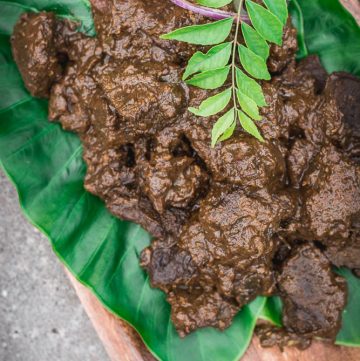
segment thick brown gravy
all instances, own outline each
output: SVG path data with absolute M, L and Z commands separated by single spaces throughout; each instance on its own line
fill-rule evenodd
M 49 119 L 61 122 L 64 129 L 76 132 L 82 140 L 87 168 L 85 186 L 88 191 L 102 198 L 111 212 L 120 218 L 138 223 L 154 236 L 153 244 L 142 253 L 141 264 L 149 274 L 152 286 L 163 289 L 172 308 L 172 320 L 181 337 L 201 327 L 227 328 L 240 308 L 260 295 L 279 295 L 284 303 L 283 322 L 286 330 L 259 329 L 263 344 L 292 344 L 305 348 L 313 336 L 334 339 L 341 325 L 341 313 L 346 303 L 346 282 L 332 271 L 332 265 L 360 269 L 360 81 L 350 75 L 339 73 L 328 76 L 315 56 L 295 63 L 296 33 L 289 23 L 286 28 L 283 47 L 272 47 L 269 68 L 273 75 L 272 81 L 263 84 L 268 106 L 262 109 L 263 120 L 257 123 L 266 142 L 261 143 L 238 128 L 231 139 L 211 149 L 210 134 L 215 118 L 197 118 L 187 111 L 188 106 L 198 106 L 210 93 L 186 85 L 181 79 L 185 64 L 195 50 L 193 46 L 158 39 L 160 35 L 176 28 L 205 20 L 164 0 L 92 0 L 97 36 L 92 39 L 76 31 L 76 25 L 56 18 L 52 13 L 24 14 L 17 23 L 12 39 L 13 53 L 27 87 L 34 96 L 49 98 Z

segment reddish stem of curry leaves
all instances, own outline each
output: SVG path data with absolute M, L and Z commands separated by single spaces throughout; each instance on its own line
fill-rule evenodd
M 235 78 L 236 74 L 235 75 L 236 67 L 236 63 L 235 65 L 236 57 L 236 52 L 238 40 L 239 32 L 241 21 L 241 13 L 243 5 L 244 0 L 240 0 L 236 21 L 236 27 L 235 36 L 233 41 L 233 45 L 232 64 L 231 62 L 232 70 L 232 88 L 233 102 L 235 110 L 236 110 L 235 119 L 237 119 L 237 115 L 238 107 L 237 109 L 236 88 L 236 82 Z
M 222 10 L 210 8 L 198 5 L 197 5 L 186 0 L 169 0 L 176 5 L 185 9 L 201 15 L 212 19 L 217 20 L 225 19 L 231 17 L 236 18 L 237 14 L 233 12 L 230 12 Z M 245 22 L 250 23 L 249 17 L 246 14 L 242 14 L 241 19 L 241 20 Z

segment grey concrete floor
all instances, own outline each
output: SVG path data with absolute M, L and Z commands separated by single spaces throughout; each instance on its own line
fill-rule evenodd
M 48 240 L 29 224 L 21 213 L 16 192 L 0 170 L 0 361 L 109 361 L 105 351 L 66 276 L 62 266 L 53 253 Z

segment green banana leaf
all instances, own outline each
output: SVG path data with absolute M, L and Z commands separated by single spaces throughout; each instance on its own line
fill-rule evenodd
M 342 321 L 343 325 L 339 333 L 338 332 L 336 343 L 340 345 L 355 347 L 360 347 L 360 311 L 359 313 L 360 284 L 359 279 L 353 275 L 351 271 L 347 269 L 341 269 L 336 272 L 346 278 L 349 290 L 348 300 L 346 308 L 343 313 Z
M 57 255 L 78 280 L 90 288 L 108 310 L 133 325 L 156 358 L 165 361 L 237 361 L 244 353 L 250 341 L 257 318 L 262 312 L 270 320 L 280 320 L 279 307 L 260 297 L 240 311 L 232 326 L 223 333 L 211 328 L 200 330 L 183 339 L 179 338 L 170 320 L 170 308 L 162 292 L 151 288 L 146 275 L 138 264 L 139 253 L 150 243 L 151 237 L 137 225 L 114 218 L 106 209 L 101 201 L 84 190 L 83 183 L 86 167 L 82 159 L 82 148 L 79 139 L 73 134 L 63 131 L 59 125 L 47 122 L 47 102 L 31 97 L 25 88 L 12 58 L 9 40 L 13 27 L 20 14 L 26 11 L 51 10 L 62 16 L 81 21 L 81 30 L 90 35 L 95 34 L 88 0 L 28 0 L 0 1 L 0 165 L 16 186 L 23 211 L 32 223 L 48 236 Z M 299 39 L 303 45 L 300 56 L 310 53 L 319 53 L 324 64 L 328 70 L 346 70 L 359 75 L 360 48 L 356 46 L 360 31 L 355 22 L 336 0 L 303 0 L 291 6 L 297 28 L 302 29 Z M 354 285 L 351 289 L 349 306 L 344 314 L 344 327 L 339 335 L 342 344 L 360 345 L 360 329 L 357 308 L 360 303 L 360 282 L 345 270 L 343 275 Z M 327 45 L 337 49 L 336 56 L 327 50 Z M 327 16 L 316 16 L 313 10 L 326 12 Z M 314 28 L 317 34 L 311 37 Z M 308 21 L 316 17 L 317 22 Z
M 259 316 L 260 318 L 269 322 L 278 327 L 282 327 L 282 302 L 279 296 L 273 296 L 267 298 L 265 305 L 261 311 Z
M 294 24 L 298 30 L 299 48 L 298 58 L 300 59 L 312 54 L 318 54 L 325 69 L 330 73 L 336 71 L 346 71 L 355 75 L 360 76 L 360 30 L 359 26 L 349 12 L 342 6 L 338 0 L 291 0 L 290 6 L 290 10 Z

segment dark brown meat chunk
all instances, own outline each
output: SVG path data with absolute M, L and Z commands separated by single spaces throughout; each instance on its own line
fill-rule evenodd
M 214 148 L 211 148 L 211 135 L 208 130 L 212 123 L 212 119 L 194 119 L 184 130 L 186 136 L 197 153 L 204 161 L 212 175 L 214 180 L 218 182 L 224 182 L 241 186 L 251 189 L 260 189 L 266 187 L 272 189 L 281 188 L 284 182 L 285 176 L 285 163 L 280 150 L 277 145 L 269 142 L 265 143 L 260 143 L 253 137 L 244 134 L 240 134 L 236 137 L 231 138 L 226 142 L 219 144 Z
M 194 288 L 194 289 L 183 291 L 180 289 L 178 292 L 169 294 L 168 300 L 172 307 L 172 320 L 178 331 L 180 336 L 184 337 L 189 333 L 199 328 L 206 327 L 215 327 L 222 330 L 230 326 L 232 320 L 238 312 L 239 308 L 237 304 L 223 297 L 217 292 L 213 290 L 206 292 Z M 190 292 L 193 297 L 188 297 Z
M 280 73 L 289 63 L 293 61 L 296 52 L 298 48 L 296 37 L 296 31 L 291 25 L 291 21 L 289 18 L 287 25 L 285 28 L 283 38 L 283 42 L 282 46 L 275 45 L 274 43 L 271 47 L 270 57 L 268 61 L 268 67 L 270 72 L 275 73 Z
M 355 269 L 360 269 L 360 212 L 356 212 L 351 218 L 350 222 L 349 237 L 347 240 L 340 242 L 324 242 L 326 245 L 325 254 L 331 262 L 333 264 L 338 267 L 342 267 L 344 266 L 354 270 Z
M 301 140 L 308 150 L 301 157 L 307 154 L 311 157 L 305 161 L 301 170 L 297 164 L 298 171 L 293 174 L 301 175 L 312 160 L 327 140 L 343 144 L 346 134 L 342 120 L 342 115 L 331 92 L 327 91 L 322 93 L 318 91 L 325 81 L 323 74 L 313 75 L 314 70 L 320 65 L 314 56 L 311 60 L 303 61 L 296 65 L 292 63 L 287 66 L 280 76 L 274 76 L 272 82 L 262 84 L 268 106 L 261 109 L 262 121 L 258 123 L 265 138 L 271 140 L 276 139 L 281 141 L 286 148 L 291 148 L 297 140 Z M 301 180 L 297 179 L 294 185 L 298 184 Z M 290 167 L 292 163 L 287 160 Z
M 277 327 L 270 325 L 260 325 L 256 327 L 255 332 L 259 338 L 261 346 L 264 348 L 278 346 L 282 352 L 285 347 L 295 347 L 301 350 L 308 348 L 311 344 L 311 338 L 307 338 L 302 336 L 297 335 L 296 333 L 288 332 L 286 329 Z
M 49 119 L 54 121 L 59 120 L 64 129 L 74 131 L 80 133 L 85 133 L 89 128 L 91 115 L 93 110 L 95 114 L 101 115 L 100 120 L 110 126 L 114 121 L 115 116 L 108 107 L 106 100 L 103 99 L 97 90 L 93 78 L 88 75 L 83 75 L 77 74 L 77 66 L 69 66 L 63 79 L 53 86 L 50 94 L 49 111 Z M 94 109 L 89 109 L 86 105 L 90 102 L 95 106 Z
M 196 157 L 194 151 L 185 137 L 184 139 L 176 128 L 167 128 L 159 133 L 152 151 L 151 158 L 143 162 L 141 168 L 141 173 L 139 174 L 142 190 L 151 201 L 157 211 L 162 215 L 167 207 L 188 208 L 194 205 L 199 196 L 208 188 L 208 174 Z
M 60 79 L 62 71 L 54 44 L 55 29 L 56 25 L 55 15 L 52 13 L 24 13 L 15 26 L 13 35 L 11 39 L 14 58 L 22 75 L 25 85 L 33 96 L 47 98 L 53 83 Z
M 302 182 L 305 173 L 310 165 L 312 160 L 318 152 L 318 148 L 313 144 L 305 139 L 298 138 L 294 140 L 294 141 L 289 150 L 287 157 L 287 162 L 289 179 L 293 187 L 299 188 Z
M 328 79 L 328 75 L 327 73 L 321 64 L 319 58 L 315 55 L 311 55 L 299 62 L 298 69 L 300 73 L 304 73 L 311 76 L 315 81 L 315 90 L 317 94 L 321 93 L 324 89 Z
M 341 321 L 342 311 L 346 303 L 347 293 L 345 280 L 332 272 L 330 263 L 320 250 L 309 244 L 309 245 L 300 246 L 293 251 L 293 255 L 288 259 L 284 265 L 278 281 L 280 293 L 284 304 L 283 313 L 283 323 L 286 329 L 289 331 L 307 338 L 315 336 L 334 340 L 341 326 Z
M 290 216 L 294 209 L 291 197 L 285 194 L 273 196 L 264 191 L 257 194 L 248 195 L 238 190 L 230 191 L 225 187 L 214 187 L 205 199 L 201 201 L 199 214 L 184 226 L 176 246 L 170 249 L 157 242 L 144 252 L 143 264 L 150 273 L 152 284 L 166 291 L 169 295 L 168 299 L 172 306 L 172 318 L 177 329 L 182 336 L 199 327 L 216 326 L 222 329 L 228 326 L 239 309 L 259 295 L 270 294 L 274 283 L 271 261 L 277 246 L 277 241 L 274 234 L 282 220 Z M 179 268 L 178 259 L 182 260 Z
M 348 160 L 332 146 L 326 146 L 321 151 L 312 164 L 302 183 L 303 187 L 302 233 L 305 239 L 316 240 L 329 244 L 336 241 L 339 245 L 347 241 L 351 234 L 351 229 L 360 212 L 360 167 Z
M 121 131 L 126 133 L 129 142 L 141 136 L 148 135 L 152 135 L 166 127 L 172 125 L 185 111 L 187 104 L 187 93 L 185 88 L 180 82 L 180 77 L 179 73 L 170 68 L 166 69 L 163 65 L 153 63 L 137 65 L 133 63 L 115 67 L 105 64 L 94 70 L 94 78 L 118 114 Z
M 360 163 L 360 84 L 360 80 L 359 78 L 346 73 L 335 73 L 330 76 L 327 88 L 329 94 L 334 97 L 340 110 L 344 115 L 343 120 L 346 132 L 347 132 L 347 138 L 344 147 L 347 153 L 355 162 Z
M 183 43 L 168 41 L 162 41 L 159 36 L 180 27 L 192 25 L 199 22 L 201 17 L 190 12 L 185 11 L 179 7 L 167 1 L 161 0 L 153 0 L 149 1 L 139 0 L 126 1 L 112 0 L 92 0 L 95 5 L 94 10 L 94 19 L 98 37 L 105 52 L 110 55 L 116 56 L 122 59 L 135 58 L 143 62 L 171 63 L 172 62 L 182 64 L 184 60 L 189 58 L 196 49 L 194 46 Z
M 111 148 L 101 152 L 94 147 L 102 147 L 93 144 L 91 149 L 85 151 L 84 158 L 87 162 L 88 166 L 87 174 L 85 180 L 85 188 L 92 193 L 101 197 L 105 202 L 110 211 L 117 216 L 123 219 L 130 220 L 142 225 L 146 229 L 153 234 L 157 236 L 161 236 L 163 232 L 157 212 L 153 208 L 150 202 L 140 194 L 138 184 L 136 173 L 136 164 L 133 157 L 139 157 L 144 150 L 141 145 L 135 148 L 131 145 L 125 145 L 121 146 L 116 149 Z
M 165 0 L 92 0 L 97 35 L 93 38 L 77 32 L 77 24 L 55 18 L 54 14 L 40 13 L 21 16 L 12 39 L 13 51 L 26 85 L 34 95 L 49 97 L 49 118 L 62 124 L 64 129 L 76 132 L 81 137 L 87 169 L 85 188 L 102 199 L 111 213 L 120 218 L 138 223 L 157 238 L 141 255 L 141 264 L 147 270 L 152 286 L 163 289 L 172 308 L 171 317 L 181 337 L 201 327 L 211 326 L 223 329 L 229 326 L 237 312 L 246 304 L 260 295 L 271 295 L 279 290 L 285 305 L 284 330 L 263 329 L 263 345 L 294 345 L 304 349 L 314 336 L 334 338 L 338 328 L 346 294 L 343 280 L 331 272 L 331 265 L 350 267 L 358 273 L 360 254 L 360 193 L 358 156 L 359 140 L 358 124 L 360 97 L 358 80 L 340 73 L 328 77 L 317 58 L 313 57 L 295 63 L 296 33 L 289 20 L 285 30 L 283 46 L 272 46 L 268 63 L 274 79 L 262 83 L 268 106 L 261 109 L 262 120 L 257 123 L 265 140 L 262 144 L 238 127 L 230 139 L 212 148 L 210 130 L 218 117 L 196 117 L 186 109 L 190 106 L 198 107 L 204 99 L 217 93 L 189 86 L 182 81 L 182 74 L 189 57 L 197 50 L 208 51 L 185 43 L 160 39 L 160 35 L 182 26 L 202 23 L 208 21 Z M 315 240 L 320 249 L 311 246 Z
M 343 244 L 332 244 L 325 248 L 325 254 L 331 262 L 333 264 L 338 267 L 347 267 L 351 269 L 360 269 L 360 236 L 359 232 L 360 226 L 354 235 L 350 236 L 352 237 Z
M 80 33 L 75 32 L 71 23 L 62 21 L 57 23 L 56 43 L 58 51 L 66 57 L 68 62 L 62 78 L 51 89 L 49 108 L 49 116 L 50 120 L 59 120 L 65 129 L 75 131 L 81 134 L 86 132 L 89 128 L 92 120 L 96 120 L 109 129 L 114 128 L 114 122 L 116 122 L 116 115 L 109 107 L 107 101 L 97 87 L 95 80 L 90 71 L 99 61 L 102 51 L 96 38 L 90 38 Z M 108 139 L 108 136 L 102 139 Z M 88 104 L 92 104 L 91 108 Z

